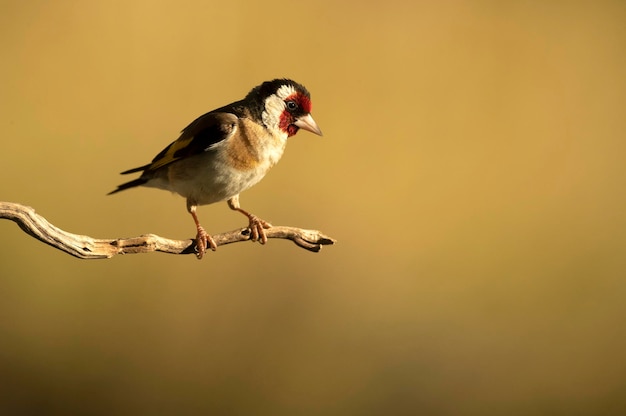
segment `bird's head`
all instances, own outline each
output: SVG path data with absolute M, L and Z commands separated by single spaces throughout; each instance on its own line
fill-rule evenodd
M 261 120 L 268 129 L 284 134 L 289 137 L 295 135 L 300 128 L 321 136 L 322 132 L 311 115 L 311 101 L 309 93 L 305 87 L 289 79 L 276 79 L 265 82 L 251 91 L 246 98 L 247 101 L 255 101 L 259 107 Z

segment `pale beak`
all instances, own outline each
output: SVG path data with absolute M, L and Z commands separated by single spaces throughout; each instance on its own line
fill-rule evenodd
M 310 114 L 306 114 L 306 115 L 299 117 L 293 124 L 298 127 L 304 130 L 311 132 L 320 136 L 322 136 L 322 132 L 313 118 Z

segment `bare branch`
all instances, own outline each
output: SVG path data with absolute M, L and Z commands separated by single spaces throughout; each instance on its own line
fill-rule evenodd
M 51 224 L 31 207 L 11 202 L 0 202 L 0 217 L 16 222 L 23 231 L 41 241 L 80 259 L 99 259 L 110 258 L 118 254 L 130 254 L 154 252 L 156 251 L 174 254 L 195 254 L 195 240 L 171 240 L 152 234 L 147 234 L 132 238 L 99 239 L 67 232 Z M 300 247 L 313 252 L 319 252 L 323 245 L 333 245 L 336 241 L 318 231 L 285 226 L 274 226 L 266 230 L 267 238 L 289 239 Z M 245 228 L 218 234 L 212 236 L 218 246 L 250 240 L 249 230 Z

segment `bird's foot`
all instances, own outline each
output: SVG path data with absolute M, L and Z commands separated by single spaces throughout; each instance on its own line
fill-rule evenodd
M 252 214 L 247 215 L 249 219 L 250 239 L 253 241 L 258 241 L 262 244 L 265 244 L 267 241 L 267 237 L 265 231 L 273 226 L 271 224 L 259 218 Z
M 213 252 L 217 249 L 217 245 L 213 238 L 205 231 L 203 227 L 199 226 L 197 227 L 196 246 L 196 255 L 198 259 L 202 259 L 203 255 L 205 254 L 207 247 L 210 247 Z

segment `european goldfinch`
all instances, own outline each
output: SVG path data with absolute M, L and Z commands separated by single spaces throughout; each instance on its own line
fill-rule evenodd
M 267 242 L 265 230 L 272 225 L 241 208 L 239 202 L 239 194 L 259 182 L 273 165 L 277 163 L 283 154 L 288 137 L 295 135 L 300 128 L 321 136 L 321 131 L 311 115 L 311 105 L 310 94 L 304 86 L 288 79 L 276 79 L 265 82 L 251 90 L 244 99 L 227 105 L 200 116 L 185 128 L 178 139 L 161 151 L 149 164 L 122 172 L 126 174 L 142 172 L 139 178 L 122 184 L 109 194 L 139 186 L 152 187 L 175 192 L 186 198 L 187 210 L 192 216 L 197 229 L 196 241 L 197 257 L 202 258 L 208 245 L 214 251 L 217 246 L 214 240 L 200 224 L 196 211 L 198 206 L 226 200 L 229 207 L 247 216 L 252 241 Z

